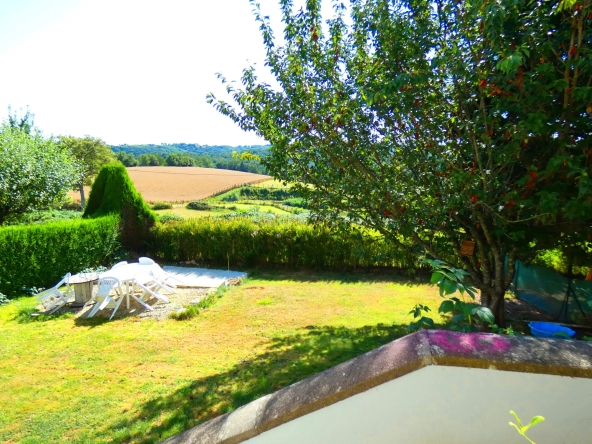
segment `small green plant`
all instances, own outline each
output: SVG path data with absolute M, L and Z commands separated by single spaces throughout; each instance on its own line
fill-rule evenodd
M 200 314 L 200 309 L 196 305 L 192 304 L 183 308 L 182 310 L 175 312 L 170 313 L 169 318 L 180 321 L 183 320 L 188 320 Z
M 109 268 L 101 265 L 93 267 L 87 267 L 79 271 L 81 272 L 78 273 L 102 273 L 109 270 Z
M 188 209 L 200 211 L 206 211 L 212 209 L 211 205 L 209 203 L 201 201 L 194 201 L 187 204 L 186 207 Z
M 427 313 L 431 311 L 430 308 L 421 304 L 416 304 L 414 308 L 408 314 L 413 314 L 415 321 L 406 328 L 411 332 L 419 330 L 423 328 L 434 328 L 434 321 L 430 318 L 422 315 L 422 312 Z
M 236 202 L 240 200 L 239 192 L 238 190 L 234 190 L 236 191 L 226 194 L 220 198 L 221 201 L 226 202 Z
M 465 295 L 474 301 L 477 293 L 475 288 L 465 283 L 464 278 L 469 274 L 463 270 L 458 269 L 442 261 L 437 260 L 423 259 L 419 264 L 429 264 L 432 268 L 431 283 L 439 285 L 440 296 L 446 299 L 441 304 L 438 310 L 439 313 L 451 313 L 453 316 L 450 325 L 451 330 L 466 332 L 479 331 L 477 327 L 477 322 L 486 322 L 491 325 L 495 319 L 490 309 L 481 305 L 471 302 L 467 302 Z M 433 325 L 433 320 L 427 317 L 421 316 L 421 311 L 427 312 L 424 307 L 419 309 L 417 305 L 410 313 L 416 318 L 420 317 L 420 320 L 410 325 L 411 330 L 427 325 Z M 460 293 L 462 299 L 447 296 L 458 292 Z
M 180 216 L 175 214 L 163 214 L 158 216 L 158 218 L 160 222 L 165 224 L 167 223 L 181 221 L 184 219 Z
M 161 202 L 156 202 L 152 204 L 152 209 L 155 210 L 159 210 L 172 209 L 173 207 L 171 203 Z
M 512 326 L 513 325 L 510 325 L 506 328 L 501 328 L 496 324 L 491 324 L 490 323 L 489 328 L 492 333 L 509 335 L 516 336 L 524 336 L 519 332 L 514 330 Z
M 203 298 L 198 302 L 196 304 L 192 304 L 177 312 L 174 312 L 169 315 L 169 318 L 176 320 L 187 320 L 192 318 L 198 315 L 204 309 L 208 308 L 213 305 L 216 301 L 222 297 L 229 287 L 225 286 L 220 286 L 216 291 L 209 294 Z
M 7 296 L 2 293 L 0 293 L 0 306 L 3 305 L 7 304 L 11 301 L 10 300 Z
M 513 415 L 517 421 L 518 425 L 514 424 L 513 422 L 509 422 L 509 425 L 515 427 L 518 433 L 522 436 L 532 444 L 536 443 L 530 439 L 526 434 L 529 428 L 545 420 L 545 418 L 541 416 L 534 416 L 531 420 L 529 424 L 523 425 L 519 417 L 512 409 L 509 413 Z

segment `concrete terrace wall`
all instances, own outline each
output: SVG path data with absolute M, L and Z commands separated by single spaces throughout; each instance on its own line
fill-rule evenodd
M 496 443 L 527 443 L 507 422 L 515 422 L 508 410 L 515 410 L 526 423 L 535 415 L 543 415 L 547 420 L 530 430 L 529 436 L 537 443 L 569 443 L 578 444 L 592 442 L 592 380 L 588 379 L 457 367 L 429 366 L 281 425 L 246 441 L 249 444 L 338 444 L 370 443 L 377 444 L 416 443 Z
M 580 341 L 550 340 L 481 334 L 466 334 L 444 331 L 423 331 L 400 339 L 270 395 L 261 398 L 233 412 L 196 427 L 168 440 L 166 444 L 187 443 L 234 443 L 247 442 L 251 444 L 292 443 L 355 444 L 360 443 L 526 443 L 507 423 L 513 419 L 508 412 L 514 409 L 526 423 L 535 415 L 543 415 L 547 420 L 532 429 L 529 434 L 537 443 L 592 443 L 592 344 Z

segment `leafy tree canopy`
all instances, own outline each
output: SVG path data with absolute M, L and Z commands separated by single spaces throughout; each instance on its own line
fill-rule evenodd
M 259 80 L 253 66 L 244 70 L 241 89 L 229 83 L 227 88 L 238 108 L 209 94 L 207 99 L 244 129 L 254 131 L 271 143 L 270 154 L 263 162 L 273 176 L 294 183 L 322 219 L 337 220 L 344 211 L 355 221 L 379 231 L 396 243 L 402 235 L 435 259 L 454 255 L 469 273 L 472 283 L 481 290 L 484 303 L 492 308 L 499 326 L 503 324 L 503 296 L 513 277 L 516 258 L 527 260 L 542 248 L 554 246 L 563 233 L 575 233 L 581 242 L 590 238 L 592 214 L 592 61 L 590 55 L 592 8 L 590 0 L 562 5 L 557 1 L 517 2 L 513 0 L 480 1 L 358 0 L 347 7 L 336 1 L 333 18 L 322 20 L 319 0 L 307 0 L 305 10 L 293 11 L 291 0 L 281 0 L 284 27 L 281 45 L 277 40 L 267 18 L 254 8 L 267 53 L 266 62 L 280 87 L 275 88 Z M 459 256 L 462 240 L 473 240 L 476 244 L 475 256 Z M 509 271 L 504 275 L 504 262 L 507 257 Z
M 115 154 L 117 155 L 116 156 L 117 160 L 127 167 L 133 167 L 138 165 L 138 161 L 133 154 L 125 152 L 126 151 L 120 151 Z
M 137 157 L 138 163 L 141 166 L 163 166 L 167 164 L 165 158 L 158 154 L 142 154 Z
M 70 136 L 61 136 L 58 138 L 59 142 L 68 148 L 81 165 L 82 169 L 82 183 L 85 185 L 91 185 L 95 177 L 102 166 L 114 161 L 115 157 L 109 145 L 100 139 L 92 137 L 88 135 L 82 138 Z
M 167 156 L 166 161 L 167 166 L 194 166 L 194 159 L 186 155 L 178 153 L 172 153 Z
M 38 132 L 29 135 L 26 130 L 4 123 L 0 128 L 0 225 L 9 214 L 23 213 L 32 209 L 40 208 L 59 203 L 80 179 L 80 167 L 73 157 L 69 150 L 52 139 L 46 139 Z

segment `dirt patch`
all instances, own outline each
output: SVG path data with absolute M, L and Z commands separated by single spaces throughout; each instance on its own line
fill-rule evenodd
M 113 319 L 129 317 L 137 317 L 141 319 L 151 319 L 162 320 L 168 318 L 170 313 L 178 311 L 191 304 L 199 302 L 215 289 L 205 288 L 176 288 L 177 294 L 165 294 L 169 300 L 168 303 L 155 298 L 145 299 L 146 303 L 154 309 L 150 311 L 130 297 L 130 308 L 127 309 L 125 300 L 122 302 Z M 80 318 L 86 318 L 93 305 L 90 305 L 84 309 L 67 306 L 61 308 L 57 313 L 65 313 L 69 312 L 74 314 Z M 112 308 L 106 308 L 97 313 L 94 317 L 110 317 L 112 312 Z
M 506 299 L 505 302 L 506 315 L 509 320 L 522 321 L 538 321 L 551 322 L 556 320 L 556 317 L 551 314 L 547 313 L 528 303 L 519 299 L 516 298 L 512 299 Z

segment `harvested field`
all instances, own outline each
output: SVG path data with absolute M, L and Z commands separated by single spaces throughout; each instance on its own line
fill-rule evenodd
M 136 188 L 147 202 L 161 201 L 168 202 L 185 202 L 204 199 L 244 184 L 251 184 L 271 180 L 269 176 L 230 170 L 194 167 L 134 167 L 126 169 Z M 80 195 L 76 190 L 69 194 L 75 200 L 80 200 Z M 88 188 L 85 194 L 88 198 Z

